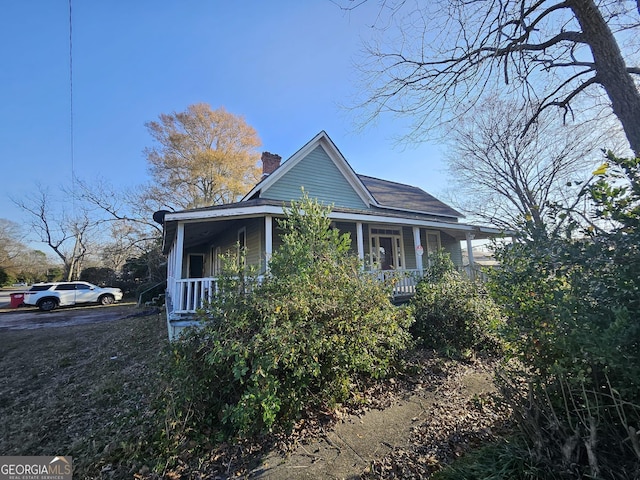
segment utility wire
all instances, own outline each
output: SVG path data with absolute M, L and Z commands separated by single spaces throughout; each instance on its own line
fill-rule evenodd
M 73 196 L 75 199 L 75 183 L 76 179 L 75 172 L 74 145 L 74 115 L 73 92 L 73 58 L 72 27 L 72 0 L 68 0 L 69 10 L 69 75 L 70 97 L 70 138 L 71 176 Z

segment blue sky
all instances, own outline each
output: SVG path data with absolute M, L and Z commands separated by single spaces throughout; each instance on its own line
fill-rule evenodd
M 22 213 L 9 198 L 30 198 L 39 183 L 54 192 L 71 183 L 72 163 L 77 177 L 88 181 L 100 177 L 118 186 L 134 186 L 149 180 L 143 149 L 153 144 L 144 124 L 164 113 L 184 110 L 189 104 L 205 102 L 243 116 L 257 131 L 265 149 L 286 159 L 321 130 L 325 130 L 358 173 L 409 183 L 437 195 L 444 191 L 446 177 L 440 149 L 435 143 L 408 147 L 397 146 L 396 137 L 402 134 L 404 122 L 387 116 L 359 133 L 354 114 L 340 107 L 354 98 L 357 74 L 352 63 L 361 49 L 361 38 L 368 38 L 378 2 L 369 2 L 352 14 L 345 13 L 329 0 L 281 1 L 156 0 L 72 1 L 73 129 L 73 162 L 72 157 L 69 34 L 69 5 L 67 0 L 31 0 L 3 3 L 0 19 L 0 39 L 3 61 L 0 70 L 0 163 L 3 179 L 0 197 L 0 216 L 21 223 Z

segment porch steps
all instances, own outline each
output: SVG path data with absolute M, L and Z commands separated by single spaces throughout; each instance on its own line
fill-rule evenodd
M 163 293 L 153 297 L 151 300 L 145 302 L 144 305 L 150 307 L 161 307 L 165 305 L 165 294 Z

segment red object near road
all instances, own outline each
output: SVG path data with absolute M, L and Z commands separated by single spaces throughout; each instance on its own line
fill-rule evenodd
M 11 293 L 10 296 L 10 308 L 17 308 L 23 305 L 24 298 L 25 294 L 23 293 Z

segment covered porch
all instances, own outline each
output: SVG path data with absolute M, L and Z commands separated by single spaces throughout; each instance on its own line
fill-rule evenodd
M 282 206 L 268 205 L 244 205 L 242 209 L 225 208 L 224 215 L 215 215 L 216 210 L 209 210 L 206 218 L 189 218 L 187 212 L 166 215 L 165 226 L 173 239 L 166 252 L 168 256 L 168 274 L 166 298 L 167 318 L 171 332 L 192 323 L 194 314 L 216 295 L 222 264 L 222 256 L 229 252 L 234 253 L 240 248 L 247 249 L 246 263 L 256 267 L 261 278 L 269 272 L 269 259 L 281 243 L 276 219 L 283 216 Z M 332 227 L 351 235 L 353 251 L 362 262 L 363 271 L 392 286 L 394 300 L 408 299 L 415 294 L 415 288 L 429 262 L 429 255 L 442 248 L 447 251 L 458 268 L 463 269 L 462 250 L 464 245 L 469 260 L 468 271 L 473 277 L 475 269 L 473 258 L 472 240 L 487 238 L 500 234 L 499 230 L 451 222 L 446 222 L 417 217 L 412 219 L 337 210 L 331 213 Z

